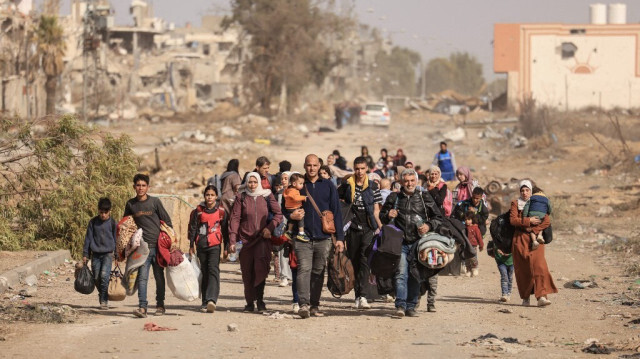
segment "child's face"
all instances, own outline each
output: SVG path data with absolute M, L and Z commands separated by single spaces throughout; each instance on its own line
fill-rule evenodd
M 304 186 L 304 180 L 302 179 L 297 179 L 294 184 L 294 187 L 298 190 L 302 190 Z
M 473 224 L 472 222 L 472 219 L 468 218 L 470 219 L 465 219 L 465 223 L 468 227 L 469 226 Z
M 462 182 L 466 181 L 466 179 L 467 179 L 465 175 L 461 173 L 457 173 L 456 176 L 459 181 Z
M 108 220 L 110 217 L 111 210 L 99 210 L 99 215 L 101 220 L 104 221 Z
M 136 197 L 141 198 L 145 197 L 149 188 L 149 184 L 142 180 L 140 180 L 135 183 L 133 187 L 136 192 Z
M 319 174 L 321 178 L 326 179 L 330 179 L 330 177 L 328 173 L 324 170 L 320 170 Z
M 215 205 L 217 198 L 217 196 L 214 190 L 210 189 L 209 190 L 205 192 L 204 196 L 205 200 L 205 205 L 208 207 L 213 207 L 213 205 Z

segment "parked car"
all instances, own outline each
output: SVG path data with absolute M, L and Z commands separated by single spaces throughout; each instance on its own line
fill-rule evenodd
M 391 115 L 387 104 L 383 102 L 369 102 L 364 105 L 363 109 L 360 113 L 360 124 L 365 125 L 385 126 L 389 126 L 391 121 Z

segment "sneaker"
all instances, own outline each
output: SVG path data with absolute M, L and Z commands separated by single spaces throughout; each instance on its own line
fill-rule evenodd
M 324 313 L 319 310 L 319 307 L 315 306 L 311 306 L 310 311 L 310 315 L 316 317 L 324 317 Z
M 147 316 L 147 312 L 146 308 L 144 308 L 140 307 L 133 311 L 134 316 L 138 318 L 146 318 Z
M 294 237 L 292 232 L 286 231 L 284 234 L 284 235 L 288 240 L 292 240 Z
M 541 232 L 536 239 L 536 241 L 540 244 L 545 244 L 545 242 Z
M 359 309 L 361 308 L 360 301 L 360 297 L 358 297 L 355 299 L 355 303 L 354 307 L 355 309 Z
M 108 310 L 109 309 L 108 302 L 101 302 L 100 305 L 100 309 L 104 310 Z
M 249 304 L 245 305 L 245 306 L 243 310 L 243 312 L 247 313 L 252 312 L 254 312 L 255 308 L 253 304 Z
M 154 314 L 156 316 L 162 316 L 164 315 L 166 311 L 164 307 L 163 306 L 160 306 L 156 307 L 156 310 Z
M 207 313 L 207 307 L 208 306 L 204 305 L 200 307 L 199 311 L 202 313 Z
M 300 306 L 298 313 L 299 316 L 304 319 L 309 318 L 310 314 L 309 306 L 305 304 L 301 305 L 303 306 Z
M 527 299 L 523 299 L 522 306 L 530 306 L 530 300 L 528 297 Z
M 300 307 L 298 303 L 293 303 L 292 308 L 293 314 L 299 314 Z
M 434 304 L 432 302 L 431 304 L 427 304 L 427 311 L 430 312 L 436 312 L 436 308 Z
M 296 239 L 302 242 L 309 242 L 310 238 L 305 234 L 307 233 L 299 233 L 296 235 Z
M 284 287 L 288 286 L 288 280 L 287 278 L 283 278 L 279 283 L 279 287 Z
M 367 297 L 360 297 L 360 309 L 371 309 L 371 305 L 368 302 L 366 298 Z
M 508 300 L 509 300 L 507 295 L 502 295 L 499 300 L 501 302 L 508 302 Z
M 206 307 L 206 311 L 209 313 L 214 313 L 216 308 L 216 306 L 215 302 L 211 301 L 208 301 Z
M 472 271 L 470 270 L 466 270 L 464 274 L 465 274 L 466 277 L 471 277 L 472 275 Z
M 395 298 L 392 295 L 388 294 L 386 295 L 385 295 L 383 299 L 386 303 L 390 303 L 395 302 Z
M 475 269 L 472 269 L 472 275 L 470 276 L 474 277 L 477 277 L 479 274 L 479 270 L 477 268 L 473 268 Z
M 551 304 L 551 300 L 550 302 L 546 297 L 540 297 L 538 300 L 538 306 L 542 307 L 547 306 Z
M 396 307 L 396 312 L 395 310 L 394 317 L 396 317 L 401 318 L 405 316 L 405 309 L 401 307 Z
M 539 246 L 541 244 L 536 241 L 532 241 L 531 244 L 531 250 L 536 250 Z
M 414 309 L 409 309 L 405 311 L 405 315 L 408 317 L 417 317 L 419 316 L 416 310 Z
M 266 305 L 262 300 L 258 300 L 257 303 L 257 309 L 258 313 L 262 314 L 263 313 L 267 311 Z

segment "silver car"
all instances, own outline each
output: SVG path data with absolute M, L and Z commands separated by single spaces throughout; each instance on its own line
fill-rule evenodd
M 360 124 L 364 125 L 385 126 L 389 126 L 391 119 L 391 115 L 388 107 L 386 103 L 382 102 L 370 102 L 365 104 L 363 109 L 360 114 Z

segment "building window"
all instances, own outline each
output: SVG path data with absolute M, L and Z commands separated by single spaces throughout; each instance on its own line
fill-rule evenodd
M 220 52 L 227 51 L 231 50 L 233 43 L 231 42 L 222 42 L 218 43 L 218 49 Z
M 563 42 L 561 46 L 561 51 L 562 59 L 569 59 L 574 57 L 577 50 L 577 46 L 570 42 Z

